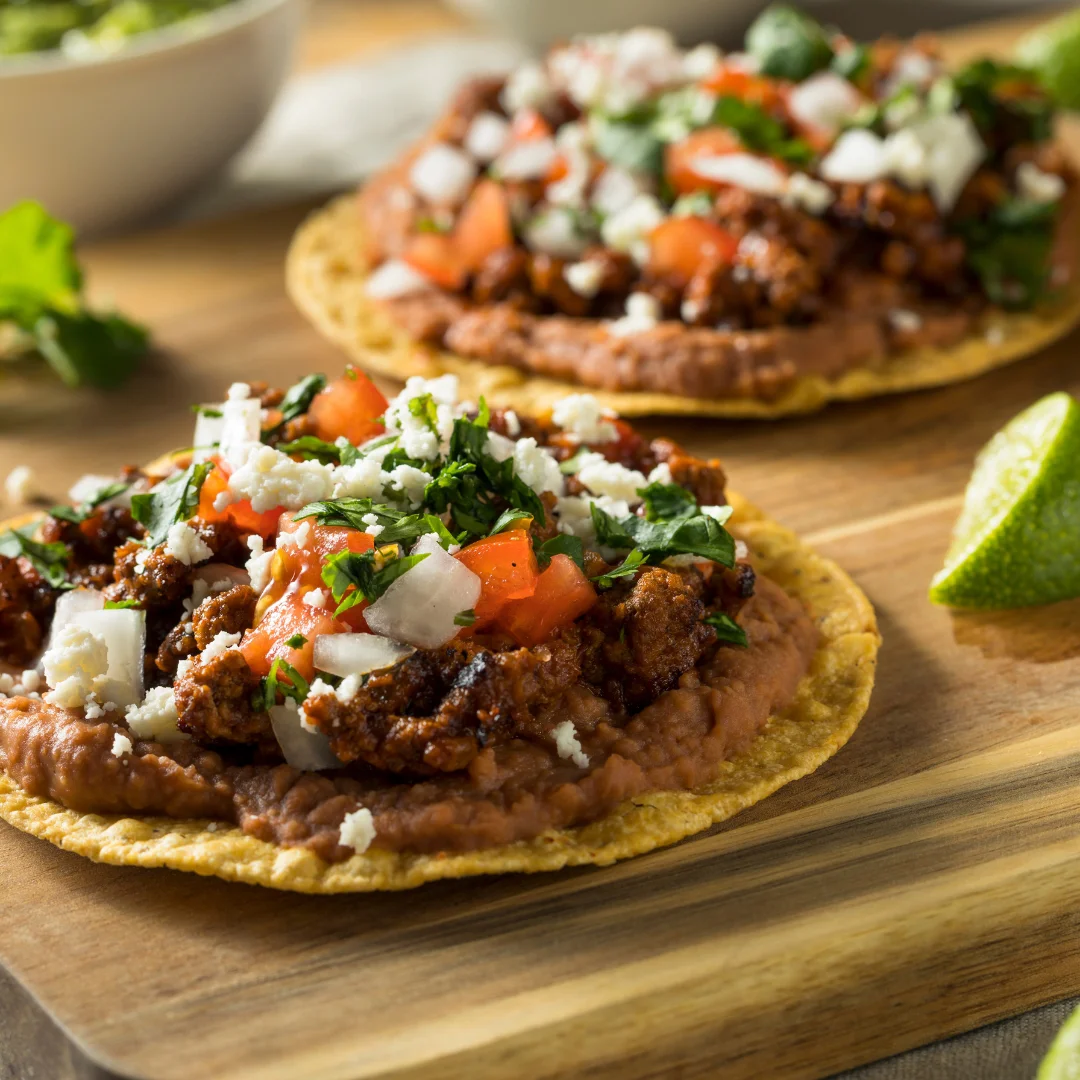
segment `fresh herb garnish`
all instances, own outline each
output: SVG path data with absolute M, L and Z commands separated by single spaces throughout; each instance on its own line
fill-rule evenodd
M 74 507 L 60 505 L 52 507 L 49 511 L 50 516 L 76 524 L 80 524 L 90 517 L 99 506 L 126 492 L 131 485 L 123 481 L 119 481 L 102 486 L 90 499 Z
M 761 72 L 766 75 L 798 82 L 829 66 L 834 54 L 823 27 L 812 17 L 790 6 L 783 4 L 773 4 L 762 12 L 746 32 L 745 50 L 758 60 Z
M 723 95 L 717 99 L 713 112 L 713 123 L 726 127 L 735 132 L 747 149 L 772 156 L 796 164 L 804 164 L 813 159 L 814 151 L 805 140 L 791 136 L 783 124 L 759 106 L 730 95 Z
M 708 613 L 702 620 L 716 631 L 717 641 L 742 647 L 748 647 L 749 643 L 745 630 L 741 627 L 729 616 L 720 612 Z
M 295 440 L 277 445 L 278 451 L 307 460 L 317 460 L 324 464 L 336 464 L 347 465 L 352 464 L 358 459 L 359 455 L 355 447 L 344 438 L 331 443 L 314 436 L 306 435 Z
M 297 633 L 287 639 L 285 643 L 289 648 L 294 649 L 300 648 L 306 644 L 308 639 L 303 634 Z
M 454 621 L 455 625 L 463 627 L 470 627 L 474 625 L 477 617 L 474 610 L 470 609 L 455 614 Z
M 308 411 L 315 396 L 327 386 L 327 380 L 325 375 L 317 373 L 307 376 L 289 388 L 277 408 L 281 418 L 276 424 L 262 432 L 262 438 L 264 442 L 272 438 L 282 430 L 286 424 L 304 414 Z
M 693 494 L 679 485 L 654 482 L 638 492 L 644 501 L 647 521 L 670 521 L 694 515 L 698 509 L 698 504 Z
M 584 548 L 583 541 L 578 537 L 564 534 L 560 534 L 543 542 L 534 549 L 540 569 L 545 569 L 550 563 L 552 558 L 558 554 L 568 555 L 576 564 L 579 568 L 584 569 Z
M 140 605 L 139 601 L 132 599 L 125 599 L 117 601 L 106 600 L 104 604 L 104 610 L 115 610 L 138 609 Z
M 16 204 L 0 216 L 0 323 L 10 323 L 23 332 L 30 347 L 46 360 L 68 386 L 88 385 L 112 390 L 128 378 L 149 348 L 148 331 L 115 313 L 97 314 L 86 308 L 82 294 L 83 276 L 75 256 L 73 229 L 49 215 L 39 203 L 27 201 Z
M 67 546 L 61 542 L 45 543 L 36 541 L 23 530 L 11 529 L 0 535 L 0 554 L 10 558 L 25 557 L 45 581 L 54 589 L 65 589 L 74 587 L 67 582 L 67 569 L 71 554 Z
M 951 83 L 960 107 L 968 112 L 980 134 L 989 139 L 991 151 L 1002 151 L 1019 143 L 1036 143 L 1052 139 L 1055 108 L 1049 97 L 1039 89 L 1036 76 L 1029 69 L 987 58 L 970 63 L 951 76 Z
M 191 405 L 192 411 L 198 415 L 213 419 L 218 419 L 222 418 L 224 414 L 222 410 L 216 407 L 198 404 Z
M 425 534 L 434 533 L 445 548 L 468 538 L 455 536 L 438 516 L 431 514 L 410 514 L 370 499 L 343 498 L 309 503 L 295 515 L 294 521 L 313 517 L 317 525 L 351 528 L 366 532 L 372 524 L 364 519 L 374 516 L 377 524 L 383 528 L 378 537 L 380 544 L 398 543 L 410 544 Z
M 383 595 L 392 583 L 413 567 L 428 557 L 427 553 L 401 556 L 393 545 L 388 545 L 377 550 L 360 553 L 345 551 L 332 555 L 327 559 L 322 571 L 322 577 L 337 604 L 335 615 L 339 615 L 365 600 L 373 602 Z
M 634 574 L 647 564 L 646 556 L 640 549 L 634 549 L 627 556 L 623 562 L 612 570 L 592 579 L 593 583 L 602 591 L 612 587 L 616 579 Z
M 132 516 L 147 529 L 146 546 L 151 548 L 159 546 L 165 542 L 170 528 L 176 523 L 185 521 L 192 517 L 198 505 L 201 488 L 207 476 L 214 467 L 212 462 L 194 463 L 181 473 L 176 473 L 157 485 L 150 492 L 133 495 L 131 508 Z
M 583 446 L 579 449 L 569 458 L 561 462 L 559 465 L 560 472 L 564 475 L 574 475 L 579 472 L 583 465 L 585 459 L 594 452 Z
M 260 688 L 252 696 L 252 706 L 260 711 L 268 711 L 276 705 L 279 693 L 287 698 L 291 698 L 301 704 L 309 694 L 309 685 L 306 679 L 291 665 L 283 659 L 274 659 L 268 674 L 260 681 Z
M 502 513 L 490 530 L 489 535 L 494 535 L 512 528 L 528 528 L 522 523 L 533 521 L 532 515 L 525 511 L 515 508 L 509 508 Z
M 595 114 L 590 119 L 590 127 L 593 135 L 595 152 L 599 157 L 613 165 L 635 172 L 659 175 L 663 168 L 664 147 L 663 142 L 650 123 L 631 123 Z
M 871 59 L 869 46 L 859 43 L 834 55 L 830 65 L 833 72 L 853 83 L 858 83 L 870 70 Z

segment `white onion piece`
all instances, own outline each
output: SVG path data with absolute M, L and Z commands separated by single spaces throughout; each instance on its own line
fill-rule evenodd
M 364 612 L 365 621 L 375 633 L 422 648 L 435 648 L 451 640 L 459 630 L 453 619 L 463 611 L 473 609 L 480 595 L 481 585 L 479 577 L 443 549 L 434 534 L 427 534 L 419 540 L 413 550 L 414 554 L 425 553 L 429 556 L 393 582 L 382 596 Z
M 211 563 L 201 566 L 192 576 L 192 583 L 198 580 L 203 582 L 210 589 L 226 580 L 231 582 L 230 587 L 250 584 L 250 576 L 246 570 L 242 568 L 223 563 Z
M 314 663 L 316 668 L 337 676 L 362 675 L 393 666 L 413 653 L 414 648 L 375 634 L 363 633 L 320 634 L 314 641 Z
M 287 705 L 275 705 L 268 711 L 274 733 L 288 764 L 304 771 L 316 771 L 341 767 L 341 762 L 330 748 L 329 740 L 320 732 L 311 732 L 301 726 L 301 714 L 291 703 Z
M 105 640 L 108 650 L 107 688 L 97 695 L 101 701 L 112 701 L 122 706 L 140 703 L 143 698 L 143 668 L 146 643 L 146 611 L 130 609 L 87 610 L 74 616 L 71 621 L 100 636 Z
M 216 454 L 223 435 L 225 423 L 224 412 L 224 405 L 220 403 L 207 405 L 202 407 L 222 414 L 217 416 L 206 415 L 203 411 L 198 411 L 193 438 L 194 456 L 194 461 L 203 461 Z
M 744 153 L 731 153 L 719 155 L 697 157 L 691 163 L 691 170 L 704 179 L 733 185 L 755 193 L 770 195 L 779 195 L 785 190 L 787 182 L 786 174 L 768 160 Z
M 803 125 L 831 134 L 838 130 L 844 123 L 858 112 L 864 101 L 863 97 L 849 81 L 834 73 L 825 71 L 814 75 L 793 87 L 788 100 L 788 107 L 794 118 Z
M 105 599 L 104 594 L 98 591 L 84 588 L 79 588 L 61 593 L 57 600 L 52 623 L 44 651 L 48 651 L 60 631 L 66 626 L 74 622 L 77 616 L 87 612 L 101 611 L 104 607 Z
M 364 286 L 365 293 L 370 297 L 376 299 L 392 299 L 427 291 L 432 288 L 432 281 L 403 260 L 399 259 L 391 259 L 384 263 L 369 276 Z
M 261 404 L 257 398 L 229 399 L 222 406 L 223 415 L 220 436 L 220 456 L 231 466 L 235 468 L 243 464 L 248 450 L 253 444 L 260 444 L 261 426 Z
M 869 183 L 886 175 L 888 164 L 883 141 L 872 132 L 861 129 L 851 129 L 841 135 L 819 167 L 820 176 L 826 180 L 845 183 Z

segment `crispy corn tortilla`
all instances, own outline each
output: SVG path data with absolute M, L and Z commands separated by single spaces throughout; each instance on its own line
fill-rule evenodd
M 429 378 L 448 373 L 458 375 L 462 400 L 484 396 L 490 405 L 537 413 L 548 411 L 565 394 L 582 391 L 580 385 L 528 374 L 512 367 L 492 365 L 415 343 L 364 291 L 366 278 L 358 220 L 353 197 L 341 197 L 310 217 L 296 233 L 286 261 L 287 288 L 294 302 L 322 333 L 368 371 L 401 381 L 415 374 Z M 614 392 L 587 388 L 603 404 L 626 416 L 658 414 L 764 419 L 817 411 L 832 401 L 851 400 L 948 384 L 968 379 L 1033 353 L 1065 335 L 1080 319 L 1080 278 L 1057 306 L 1035 313 L 993 313 L 985 316 L 978 333 L 954 348 L 914 348 L 878 367 L 851 370 L 833 382 L 816 375 L 799 378 L 782 396 L 770 401 L 744 398 L 703 399 L 644 392 Z
M 747 753 L 722 763 L 716 780 L 694 791 L 664 791 L 627 800 L 606 818 L 581 827 L 549 831 L 532 840 L 477 852 L 421 855 L 374 850 L 331 865 L 306 849 L 287 849 L 247 836 L 238 827 L 204 821 L 83 814 L 27 793 L 0 771 L 0 817 L 22 831 L 99 862 L 126 866 L 165 867 L 285 890 L 322 894 L 406 889 L 439 879 L 511 872 L 539 872 L 586 864 L 606 865 L 680 840 L 726 819 L 817 768 L 847 742 L 868 707 L 880 639 L 872 606 L 846 573 L 802 544 L 794 534 L 767 519 L 754 507 L 732 495 L 736 511 L 729 528 L 749 545 L 756 567 L 808 606 L 820 630 L 819 646 L 790 706 L 771 720 Z

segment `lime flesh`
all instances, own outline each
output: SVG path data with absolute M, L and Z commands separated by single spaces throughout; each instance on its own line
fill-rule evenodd
M 1062 107 L 1080 111 L 1080 8 L 1041 25 L 1023 37 L 1018 44 L 1016 52 L 1017 60 L 1037 73 L 1042 84 Z
M 1067 393 L 1052 393 L 1009 422 L 979 453 L 943 569 L 934 575 L 929 598 L 936 603 L 958 608 L 1003 609 L 1050 603 L 1080 595 L 1080 407 Z
M 1076 1008 L 1070 1015 L 1056 1036 L 1041 1064 L 1037 1073 L 1036 1080 L 1080 1080 L 1080 1008 Z

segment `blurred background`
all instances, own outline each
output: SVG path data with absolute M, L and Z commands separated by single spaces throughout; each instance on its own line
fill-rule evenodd
M 84 237 L 314 197 L 349 186 L 379 166 L 421 133 L 465 74 L 502 70 L 559 37 L 647 23 L 666 27 L 687 44 L 709 39 L 733 49 L 765 0 L 128 0 L 0 0 L 0 143 L 5 149 L 0 178 L 0 209 L 26 197 L 41 200 L 53 214 L 72 222 Z M 1029 0 L 810 0 L 802 6 L 858 38 L 934 30 L 1056 6 Z

